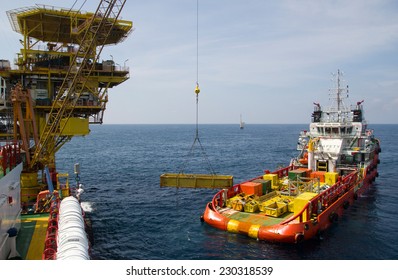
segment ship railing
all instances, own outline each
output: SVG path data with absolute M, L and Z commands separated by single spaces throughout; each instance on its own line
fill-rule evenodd
M 278 178 L 282 178 L 288 176 L 289 172 L 290 171 L 299 168 L 298 166 L 290 165 L 289 166 L 282 168 L 279 169 L 271 173 L 269 170 L 264 170 L 265 174 L 277 174 L 278 176 Z
M 227 189 L 223 189 L 218 192 L 213 198 L 212 202 L 211 203 L 213 207 L 214 211 L 215 209 L 216 211 L 217 207 L 223 207 L 226 203 L 226 201 L 227 199 L 237 195 L 237 194 L 241 193 L 240 183 L 235 185 Z M 241 183 L 243 183 L 248 182 L 256 179 L 260 179 L 262 177 L 260 176 L 246 181 Z
M 224 203 L 224 199 L 223 197 L 224 191 L 222 190 L 220 191 L 213 197 L 212 204 L 214 210 L 216 211 L 217 209 L 217 207 L 222 207 Z
M 36 203 L 36 200 L 32 201 L 30 199 L 35 196 L 31 194 L 21 194 L 21 198 L 22 214 L 32 214 L 34 211 Z
M 294 221 L 305 222 L 311 219 L 311 217 L 319 215 L 322 211 L 328 207 L 333 203 L 341 196 L 355 186 L 358 179 L 358 171 L 351 173 L 344 177 L 335 184 L 329 188 L 323 191 L 310 200 L 303 208 L 300 212 L 280 224 L 286 224 L 290 223 Z M 212 203 L 211 201 L 212 207 L 216 212 L 218 207 L 223 207 L 225 204 L 225 190 L 220 190 L 213 198 Z M 227 198 L 234 196 L 241 192 L 240 184 L 235 185 L 227 191 Z M 289 166 L 280 171 L 281 174 L 287 172 L 283 170 L 285 169 L 289 170 Z
M 226 204 L 226 200 L 229 198 L 234 196 L 240 193 L 241 191 L 240 184 L 236 184 L 230 188 L 221 190 L 214 196 L 212 201 L 212 205 L 214 209 L 217 209 L 217 207 L 222 207 Z
M 340 197 L 350 189 L 355 186 L 358 176 L 358 172 L 353 172 L 342 179 L 332 186 L 316 196 L 310 200 L 300 212 L 280 224 L 288 224 L 294 221 L 298 221 L 301 223 L 310 220 L 312 216 L 318 216 L 321 212 L 332 204 Z
M 45 242 L 45 247 L 42 255 L 42 259 L 45 260 L 54 260 L 56 259 L 57 247 L 58 242 L 57 241 L 58 234 L 59 210 L 60 201 L 58 197 L 57 199 L 52 201 L 50 208 L 50 212 L 48 221 L 48 225 L 46 233 Z
M 225 190 L 224 189 L 219 191 L 213 198 L 212 203 L 211 201 L 214 210 L 216 210 L 218 206 L 219 207 L 223 207 L 223 204 L 224 206 L 226 202 L 225 200 L 238 194 L 242 192 L 241 191 L 240 184 L 237 184 L 232 187 L 226 190 L 226 198 L 224 194 Z M 290 166 L 279 169 L 273 172 L 272 173 L 273 174 L 277 174 L 279 178 L 283 177 L 288 176 L 289 171 L 299 168 L 296 166 L 290 165 Z M 262 175 L 248 180 L 241 183 L 249 182 L 252 181 L 256 179 L 262 179 Z M 269 170 L 264 170 L 265 174 L 269 174 L 271 173 Z
M 0 165 L 2 169 L 3 175 L 4 176 L 15 167 L 22 161 L 21 154 L 21 148 L 19 144 L 20 143 L 15 143 L 11 144 L 7 144 L 3 146 L 0 147 Z

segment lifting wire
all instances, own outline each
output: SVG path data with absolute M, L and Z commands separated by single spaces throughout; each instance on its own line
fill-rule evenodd
M 181 208 L 178 192 L 179 188 L 207 188 L 212 189 L 217 188 L 221 188 L 225 189 L 233 186 L 233 176 L 229 175 L 217 175 L 212 166 L 199 137 L 199 95 L 200 91 L 199 84 L 199 15 L 199 0 L 197 0 L 197 24 L 196 28 L 197 34 L 196 39 L 196 86 L 194 91 L 196 95 L 196 125 L 195 138 L 189 152 L 183 162 L 179 173 L 165 173 L 160 176 L 160 187 L 176 187 L 176 204 L 177 208 Z M 202 159 L 206 160 L 208 170 L 211 170 L 207 174 L 191 173 L 184 173 L 184 170 L 194 150 L 196 143 L 201 147 L 199 152 Z
M 200 90 L 199 85 L 199 0 L 197 0 L 197 9 L 196 20 L 197 18 L 196 27 L 196 81 L 196 86 L 194 91 L 196 95 L 196 125 L 195 138 L 193 143 L 188 154 L 188 156 L 192 154 L 196 143 L 199 143 L 200 148 L 203 155 L 208 165 L 210 172 L 215 175 L 216 174 L 208 158 L 204 148 L 201 143 L 199 136 L 199 97 Z M 183 172 L 187 163 L 186 161 L 180 173 L 184 173 Z

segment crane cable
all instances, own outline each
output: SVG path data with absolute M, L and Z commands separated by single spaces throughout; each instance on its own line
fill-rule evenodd
M 194 91 L 196 95 L 196 127 L 195 138 L 188 155 L 192 154 L 196 142 L 198 142 L 201 149 L 201 151 L 205 159 L 212 174 L 216 174 L 208 158 L 204 148 L 201 143 L 200 141 L 199 134 L 199 95 L 200 91 L 199 84 L 199 0 L 197 0 L 197 12 L 196 17 L 197 21 L 196 22 L 196 86 Z M 186 163 L 185 163 L 180 173 L 183 173 L 183 171 L 186 165 Z
M 198 138 L 199 140 L 198 131 L 198 99 L 200 91 L 199 84 L 199 0 L 197 0 L 197 7 L 196 12 L 197 10 L 196 19 L 196 86 L 194 91 L 196 95 L 196 135 L 195 139 Z

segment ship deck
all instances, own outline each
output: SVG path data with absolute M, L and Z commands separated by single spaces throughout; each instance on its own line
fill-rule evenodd
M 29 260 L 41 260 L 45 244 L 46 233 L 48 225 L 48 220 L 49 214 L 45 213 L 43 214 L 31 214 L 21 216 L 21 228 L 18 234 L 17 239 L 17 250 L 20 255 L 22 259 Z
M 247 222 L 245 223 L 255 224 L 263 226 L 270 226 L 278 224 L 287 219 L 291 217 L 295 213 L 289 212 L 285 213 L 282 215 L 278 217 L 269 216 L 264 213 L 259 212 L 257 213 L 242 212 L 227 207 L 219 210 L 219 213 L 228 218 L 231 219 L 237 220 L 241 222 Z

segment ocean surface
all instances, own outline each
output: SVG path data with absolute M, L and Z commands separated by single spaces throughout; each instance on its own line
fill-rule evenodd
M 160 174 L 185 172 L 233 175 L 235 183 L 261 175 L 265 169 L 271 170 L 288 164 L 291 158 L 297 155 L 296 146 L 298 134 L 302 130 L 308 129 L 308 125 L 246 125 L 242 131 L 238 125 L 199 125 L 199 141 L 194 142 L 196 125 L 91 125 L 91 134 L 85 137 L 74 138 L 57 153 L 57 167 L 59 172 L 69 172 L 73 183 L 73 165 L 78 162 L 81 170 L 80 180 L 84 184 L 85 192 L 82 196 L 83 204 L 92 221 L 93 233 L 92 259 L 121 260 L 178 259 L 182 260 L 217 259 L 272 259 L 336 260 L 398 259 L 398 150 L 397 146 L 398 125 L 370 125 L 381 142 L 382 152 L 378 178 L 370 190 L 345 212 L 337 224 L 325 233 L 323 240 L 314 240 L 298 245 L 284 245 L 265 242 L 215 229 L 199 221 L 205 207 L 217 190 L 172 188 L 160 188 Z

